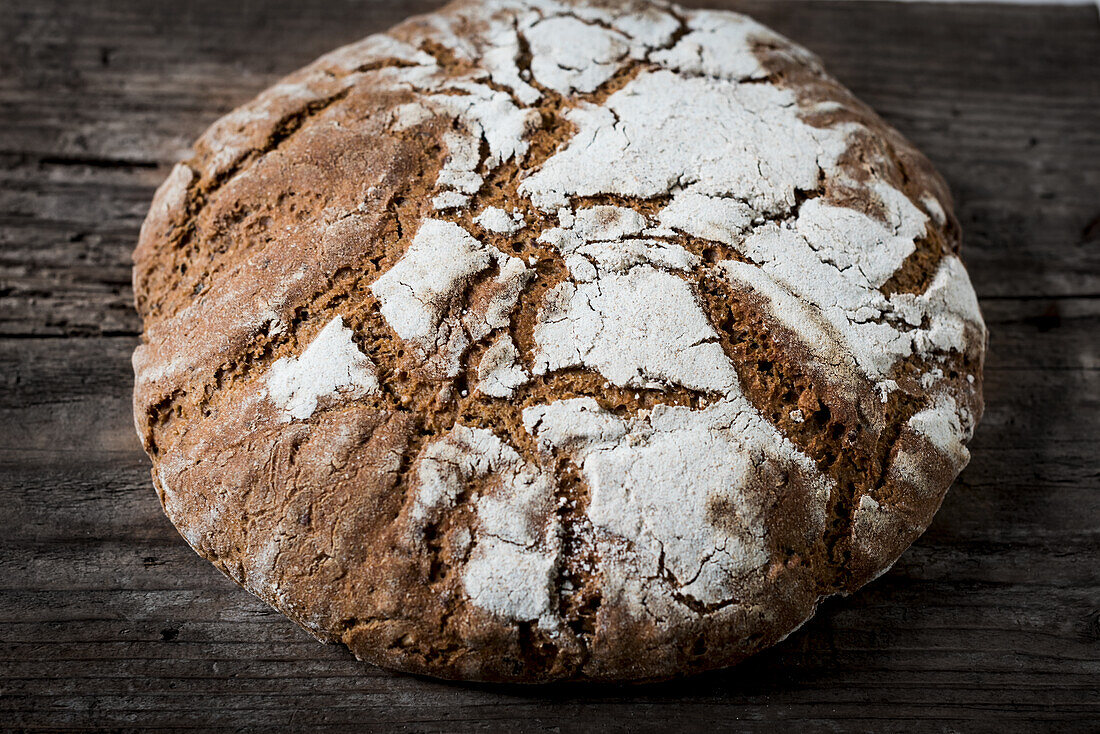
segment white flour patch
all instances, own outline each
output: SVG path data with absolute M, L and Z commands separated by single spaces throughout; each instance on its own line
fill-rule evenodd
M 508 327 L 510 315 L 534 274 L 523 261 L 516 257 L 506 256 L 494 249 L 489 250 L 498 267 L 498 274 L 492 281 L 493 288 L 491 297 L 485 302 L 483 310 L 469 311 L 463 321 L 472 338 L 476 340 L 485 336 L 493 330 Z
M 508 619 L 520 621 L 539 621 L 542 628 L 556 627 L 550 592 L 557 563 L 555 555 L 548 553 L 537 553 L 490 535 L 475 546 L 467 563 L 463 577 L 464 587 L 472 603 L 485 610 Z
M 477 375 L 478 379 L 477 390 L 492 397 L 507 398 L 512 397 L 516 389 L 529 382 L 531 377 L 519 362 L 519 352 L 510 336 L 506 334 L 498 338 L 483 355 L 478 365 Z
M 304 420 L 312 416 L 321 398 L 336 398 L 351 400 L 377 393 L 379 389 L 376 366 L 368 356 L 362 353 L 354 341 L 352 331 L 344 325 L 342 318 L 338 316 L 328 323 L 298 357 L 283 357 L 273 363 L 265 379 L 266 393 L 278 410 L 283 421 Z
M 736 199 L 713 197 L 701 194 L 679 193 L 673 199 L 659 214 L 661 225 L 705 239 L 732 245 L 736 245 L 740 240 L 743 233 L 749 230 L 758 219 L 758 215 L 750 206 Z
M 629 57 L 631 52 L 631 42 L 625 35 L 617 31 L 581 21 L 574 17 L 558 16 L 536 22 L 524 31 L 532 54 L 531 70 L 536 80 L 546 87 L 563 94 L 592 92 L 613 76 Z
M 764 534 L 764 515 L 772 495 L 753 483 L 764 463 L 802 474 L 814 485 L 815 521 L 823 529 L 828 485 L 809 458 L 803 455 L 741 397 L 732 397 L 701 410 L 661 405 L 628 421 L 602 410 L 592 398 L 569 399 L 523 410 L 525 428 L 536 437 L 542 450 L 561 449 L 579 462 L 590 492 L 587 516 L 597 530 L 605 533 L 604 568 L 620 563 L 614 550 L 616 538 L 628 540 L 642 564 L 669 578 L 675 591 L 706 605 L 728 601 L 747 576 L 768 563 Z M 609 570 L 607 578 L 616 578 L 615 570 Z
M 969 461 L 970 454 L 964 443 L 971 438 L 970 430 L 960 423 L 958 407 L 954 399 L 946 394 L 939 394 L 931 406 L 913 415 L 908 422 L 909 427 L 926 438 L 949 460 L 956 471 L 961 471 Z
M 731 393 L 738 389 L 737 375 L 689 284 L 678 276 L 647 266 L 636 266 L 624 274 L 614 274 L 580 283 L 563 282 L 549 293 L 533 333 L 538 346 L 533 369 L 536 375 L 573 366 L 584 366 L 598 371 L 615 385 L 663 389 L 670 384 L 708 392 Z
M 445 349 L 461 352 L 468 344 L 468 337 L 444 318 L 472 276 L 490 267 L 492 260 L 486 247 L 456 224 L 434 220 L 425 220 L 408 250 L 398 262 L 372 285 L 372 291 L 379 301 L 381 312 L 398 336 L 418 346 L 424 354 Z
M 372 284 L 372 291 L 378 299 L 382 315 L 398 335 L 418 348 L 425 357 L 435 354 L 444 374 L 451 377 L 457 374 L 461 356 L 472 342 L 485 336 L 492 330 L 507 325 L 509 316 L 531 274 L 524 263 L 478 241 L 457 224 L 430 219 L 423 222 L 408 250 L 398 262 Z M 493 294 L 480 310 L 469 310 L 463 315 L 454 313 L 459 300 L 469 287 L 471 278 L 495 265 L 500 269 L 493 283 Z
M 708 76 L 733 81 L 765 78 L 767 74 L 753 51 L 756 43 L 776 43 L 784 46 L 784 40 L 772 31 L 745 16 L 719 11 L 702 10 L 691 13 L 688 23 L 689 31 L 670 49 L 657 51 L 650 56 L 651 60 L 667 68 L 686 74 Z M 803 52 L 806 59 L 812 58 L 808 53 Z
M 474 221 L 485 230 L 492 232 L 504 234 L 512 234 L 520 230 L 525 226 L 522 215 L 518 211 L 513 215 L 498 207 L 487 207 Z
M 667 270 L 689 271 L 700 263 L 700 259 L 680 245 L 643 236 L 647 223 L 644 216 L 632 209 L 615 206 L 597 206 L 568 213 L 564 220 L 567 224 L 544 231 L 539 238 L 540 242 L 554 246 L 566 258 L 573 280 L 577 282 L 595 280 L 602 273 L 625 273 L 636 265 L 647 264 Z
M 535 375 L 578 365 L 595 369 L 616 385 L 662 389 L 671 385 L 724 393 L 737 390 L 737 376 L 688 281 L 665 270 L 691 270 L 700 260 L 681 246 L 637 236 L 648 224 L 642 214 L 624 207 L 602 206 L 580 209 L 565 220 L 569 226 L 550 229 L 539 238 L 562 252 L 573 279 L 550 290 L 538 315 L 533 337 L 539 348 L 533 359 Z
M 860 390 L 869 383 L 852 356 L 852 350 L 846 339 L 822 313 L 791 292 L 783 283 L 774 279 L 764 270 L 754 265 L 737 261 L 721 261 L 717 266 L 723 277 L 736 288 L 758 299 L 767 314 L 790 330 L 812 357 L 808 362 L 809 370 L 823 377 L 850 401 L 857 402 Z
M 567 203 L 570 197 L 609 194 L 645 199 L 681 190 L 691 193 L 736 198 L 760 212 L 786 212 L 794 203 L 795 189 L 809 190 L 816 187 L 821 166 L 832 166 L 847 147 L 847 136 L 842 129 L 814 128 L 801 121 L 793 93 L 770 85 L 744 85 L 701 77 L 682 77 L 668 71 L 644 72 L 614 94 L 600 107 L 582 104 L 566 114 L 578 131 L 566 146 L 520 185 L 519 192 L 547 211 Z
M 554 481 L 550 475 L 523 461 L 516 451 L 487 430 L 457 425 L 448 435 L 429 444 L 422 453 L 417 475 L 418 483 L 408 521 L 414 536 L 454 506 L 471 482 L 491 478 L 486 491 L 470 499 L 476 508 L 477 521 L 470 542 L 473 547 L 462 571 L 463 585 L 472 603 L 493 614 L 517 621 L 537 621 L 541 627 L 554 628 L 558 624 L 553 612 L 552 585 L 560 551 L 557 520 L 553 512 Z
M 437 188 L 440 192 L 433 201 L 436 209 L 461 208 L 467 205 L 471 196 L 481 188 L 484 178 L 479 171 L 483 163 L 480 148 L 483 140 L 489 150 L 484 165 L 490 168 L 525 154 L 528 148 L 526 137 L 539 123 L 540 115 L 536 110 L 518 107 L 509 95 L 482 84 L 471 82 L 452 82 L 445 88 L 461 93 L 457 94 L 438 94 L 425 98 L 422 104 L 437 114 L 448 115 L 460 122 L 460 129 L 446 134 L 444 140 L 448 155 L 437 178 Z
M 576 235 L 584 241 L 614 241 L 630 235 L 638 235 L 646 226 L 645 216 L 633 209 L 619 206 L 599 205 L 593 207 L 583 208 L 575 211 L 571 227 Z
M 921 294 L 897 293 L 890 298 L 891 305 L 900 319 L 914 327 L 928 323 L 927 327 L 914 331 L 914 349 L 923 352 L 963 351 L 974 338 L 967 335 L 971 331 L 984 341 L 986 329 L 978 304 L 977 298 L 962 262 L 955 255 L 947 255 L 941 262 L 933 279 L 927 290 Z

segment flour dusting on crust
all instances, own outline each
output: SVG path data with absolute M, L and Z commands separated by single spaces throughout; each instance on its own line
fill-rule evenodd
M 568 0 L 465 0 L 324 56 L 215 124 L 156 194 L 136 257 L 135 283 L 147 338 L 135 354 L 135 421 L 154 462 L 166 509 L 194 546 L 321 638 L 342 640 L 360 656 L 405 669 L 454 677 L 516 680 L 653 678 L 730 663 L 784 637 L 811 615 L 822 597 L 853 590 L 887 568 L 928 523 L 948 486 L 970 457 L 966 447 L 981 412 L 980 373 L 986 333 L 972 286 L 957 254 L 958 233 L 944 184 L 920 155 L 827 75 L 813 55 L 742 15 L 629 0 L 586 5 Z
M 381 313 L 399 336 L 420 350 L 424 355 L 435 354 L 449 377 L 458 373 L 460 357 L 472 342 L 504 324 L 529 275 L 526 266 L 519 260 L 487 247 L 456 224 L 430 219 L 422 224 L 409 249 L 398 263 L 372 285 L 372 290 L 378 299 Z M 500 289 L 486 305 L 484 313 L 455 314 L 455 309 L 471 278 L 495 265 L 500 269 L 496 281 Z
M 524 621 L 535 620 L 546 626 L 555 626 L 551 596 L 554 569 L 560 547 L 556 534 L 557 526 L 550 509 L 554 489 L 552 479 L 537 467 L 524 462 L 516 452 L 487 430 L 458 426 L 447 437 L 429 445 L 420 461 L 418 472 L 419 488 L 410 516 L 412 525 L 421 533 L 426 525 L 454 506 L 470 484 L 489 477 L 493 479 L 484 492 L 472 497 L 478 520 L 472 551 L 462 575 L 465 589 L 478 606 L 511 619 Z
M 500 398 L 507 398 L 512 396 L 518 388 L 529 382 L 530 376 L 519 361 L 519 352 L 511 338 L 503 334 L 484 353 L 478 365 L 477 376 L 477 389 L 489 396 Z
M 627 422 L 601 409 L 592 398 L 581 398 L 525 409 L 524 422 L 544 451 L 565 450 L 579 463 L 592 493 L 586 513 L 600 540 L 600 555 L 609 566 L 625 562 L 615 548 L 615 539 L 631 540 L 634 557 L 628 560 L 651 569 L 653 579 L 671 579 L 676 592 L 708 606 L 729 601 L 737 592 L 740 583 L 770 560 L 763 538 L 765 509 L 775 498 L 756 484 L 765 463 L 803 474 L 812 485 L 818 533 L 823 525 L 829 488 L 812 463 L 774 429 L 742 398 L 735 396 L 699 410 L 675 406 L 659 406 L 650 413 Z M 641 599 L 626 600 L 640 606 Z
M 353 340 L 353 334 L 340 317 L 336 317 L 313 339 L 299 357 L 284 357 L 272 365 L 266 381 L 267 392 L 285 421 L 307 419 L 314 413 L 321 398 L 334 398 L 350 400 L 378 393 L 379 387 L 375 365 L 367 355 L 363 354 Z

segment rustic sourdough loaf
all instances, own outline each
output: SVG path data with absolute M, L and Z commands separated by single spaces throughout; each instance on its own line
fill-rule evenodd
M 921 154 L 824 72 L 813 55 L 741 15 L 627 1 L 462 1 L 324 56 L 215 123 L 157 192 L 135 253 L 134 290 L 146 332 L 135 354 L 135 418 L 166 513 L 196 551 L 321 640 L 343 642 L 360 658 L 391 668 L 453 678 L 534 682 L 565 679 L 645 680 L 728 665 L 779 641 L 812 615 L 821 598 L 851 592 L 884 571 L 927 525 L 969 455 L 965 446 L 980 415 L 985 327 L 958 252 L 959 232 L 944 183 Z

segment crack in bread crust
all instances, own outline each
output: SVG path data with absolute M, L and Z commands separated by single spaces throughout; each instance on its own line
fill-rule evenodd
M 135 416 L 166 511 L 196 550 L 321 639 L 343 642 L 359 656 L 390 667 L 448 677 L 495 680 L 652 679 L 730 664 L 790 634 L 827 594 L 850 592 L 887 568 L 928 522 L 967 455 L 964 444 L 980 415 L 984 329 L 957 257 L 959 234 L 944 183 L 921 155 L 826 74 L 813 56 L 739 15 L 621 1 L 593 7 L 564 3 L 487 5 L 465 0 L 322 58 L 215 125 L 157 194 L 135 255 L 135 294 L 146 332 L 135 357 Z M 267 382 L 330 343 L 358 372 L 297 375 L 276 391 Z M 694 153 L 668 156 L 658 135 L 712 141 Z M 777 157 L 752 141 L 776 125 L 790 153 Z M 680 526 L 663 522 L 665 496 L 683 492 Z M 310 399 L 291 410 L 276 404 L 299 384 Z M 718 138 L 707 127 L 730 119 L 741 126 Z M 509 376 L 490 390 L 480 385 L 498 367 Z M 575 36 L 567 64 L 554 55 Z M 666 469 L 683 460 L 677 488 Z M 805 276 L 786 262 L 808 257 Z M 638 112 L 647 94 L 663 104 Z M 745 142 L 713 156 L 732 137 Z

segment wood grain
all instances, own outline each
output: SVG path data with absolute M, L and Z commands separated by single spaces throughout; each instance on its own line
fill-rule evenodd
M 342 0 L 322 3 L 14 0 L 0 4 L 0 506 L 8 523 L 0 537 L 0 730 L 188 730 L 323 729 L 327 731 L 837 731 L 1098 731 L 1100 707 L 1100 190 L 1100 30 L 1096 8 L 787 1 L 733 3 L 821 54 L 831 70 L 924 150 L 950 181 L 966 236 L 964 252 L 992 333 L 987 376 L 987 413 L 972 448 L 974 456 L 930 530 L 889 573 L 852 598 L 829 601 L 811 623 L 780 646 L 732 670 L 658 686 L 522 688 L 454 685 L 388 673 L 357 663 L 341 648 L 320 646 L 188 550 L 161 513 L 131 424 L 129 356 L 141 327 L 130 306 L 129 254 L 153 189 L 206 125 L 280 76 L 331 48 L 436 5 L 432 2 Z

